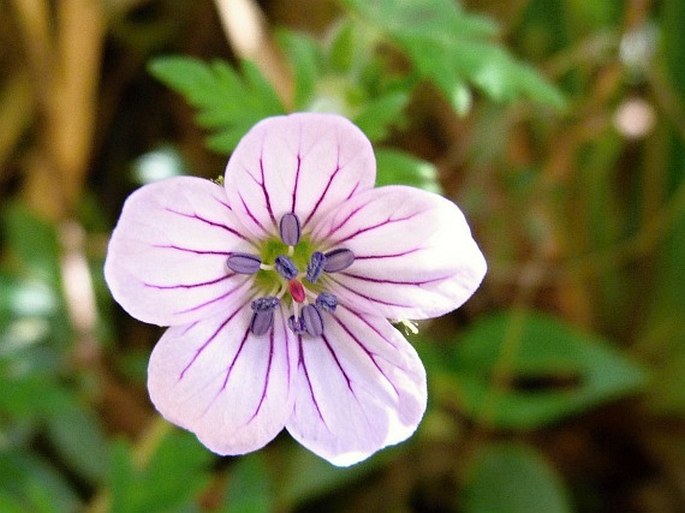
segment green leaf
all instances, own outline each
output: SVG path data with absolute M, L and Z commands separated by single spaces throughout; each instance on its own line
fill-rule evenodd
M 24 511 L 41 513 L 46 512 L 71 512 L 79 510 L 79 501 L 76 494 L 67 482 L 64 475 L 59 472 L 46 461 L 29 453 L 16 450 L 0 451 L 0 490 L 8 503 L 20 503 L 24 505 Z
M 377 186 L 396 184 L 408 185 L 421 188 L 433 192 L 440 193 L 442 189 L 438 181 L 437 170 L 433 164 L 401 151 L 387 148 L 379 148 L 375 149 L 377 165 L 377 177 L 376 182 Z
M 312 102 L 314 98 L 317 79 L 319 75 L 319 65 L 320 53 L 315 40 L 306 35 L 290 31 L 282 30 L 277 33 L 279 44 L 286 54 L 294 72 L 295 87 L 294 104 L 296 109 L 305 110 Z
M 47 420 L 47 435 L 57 451 L 71 468 L 92 484 L 99 484 L 104 478 L 109 465 L 108 460 L 107 440 L 96 417 L 91 412 L 71 399 L 68 405 L 60 409 L 57 414 L 49 416 Z
M 464 409 L 469 415 L 501 428 L 533 428 L 637 391 L 645 385 L 646 376 L 641 367 L 624 357 L 605 340 L 572 327 L 553 317 L 534 312 L 515 312 L 511 314 L 495 314 L 476 323 L 463 337 L 453 355 L 451 369 L 457 382 Z M 502 376 L 502 368 L 506 365 L 507 372 Z
M 222 511 L 226 513 L 267 513 L 275 511 L 275 500 L 271 481 L 268 476 L 266 465 L 261 454 L 255 453 L 241 458 L 231 470 L 226 506 Z
M 353 121 L 366 135 L 372 141 L 384 140 L 387 137 L 390 126 L 398 123 L 401 119 L 402 112 L 406 105 L 409 99 L 409 94 L 405 92 L 393 92 L 372 100 L 364 105 L 362 111 L 354 117 Z
M 198 110 L 197 119 L 198 123 L 212 132 L 207 141 L 208 148 L 223 154 L 232 151 L 239 140 L 254 124 L 266 117 L 284 113 L 284 108 L 275 92 L 253 63 L 243 60 L 240 74 L 226 62 L 217 60 L 209 64 L 193 58 L 178 56 L 168 56 L 154 59 L 149 64 L 150 73 L 171 88 L 183 95 L 188 102 Z
M 422 0 L 398 2 L 394 0 L 380 0 L 376 2 L 365 2 L 361 0 L 347 0 L 346 4 L 361 17 L 375 26 L 378 31 L 401 47 L 407 54 L 419 76 L 435 83 L 452 103 L 455 111 L 463 115 L 470 104 L 464 90 L 465 82 L 474 85 L 495 101 L 510 102 L 524 96 L 538 103 L 561 109 L 565 103 L 562 94 L 530 67 L 517 61 L 505 49 L 490 41 L 497 30 L 488 19 L 464 13 L 451 0 Z
M 562 481 L 551 466 L 532 448 L 522 445 L 506 443 L 500 443 L 486 446 L 477 454 L 464 489 L 465 513 L 530 513 L 534 512 L 555 513 L 568 513 L 572 511 Z
M 209 465 L 213 456 L 197 440 L 191 433 L 175 430 L 166 432 L 166 428 L 157 447 L 141 468 L 129 445 L 123 442 L 115 443 L 110 454 L 112 459 L 109 478 L 112 494 L 111 511 L 126 513 L 167 513 L 184 511 L 209 481 Z

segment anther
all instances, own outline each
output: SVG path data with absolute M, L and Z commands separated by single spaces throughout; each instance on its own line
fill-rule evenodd
M 250 324 L 250 330 L 254 335 L 259 336 L 266 334 L 272 326 L 274 318 L 274 313 L 272 309 L 268 311 L 255 311 L 252 316 Z
M 307 280 L 312 283 L 316 282 L 324 268 L 324 266 L 326 259 L 325 255 L 322 253 L 317 251 L 311 254 L 309 263 L 307 264 L 306 275 Z
M 256 312 L 263 312 L 272 311 L 278 306 L 280 302 L 278 298 L 274 296 L 266 296 L 260 297 L 252 301 L 251 306 L 252 310 Z
M 302 308 L 301 321 L 304 325 L 305 332 L 313 337 L 319 337 L 323 332 L 323 320 L 320 312 L 316 306 L 309 304 L 311 305 L 306 305 Z
M 337 300 L 336 296 L 330 293 L 326 292 L 321 292 L 317 297 L 315 301 L 316 306 L 321 310 L 328 312 L 334 312 L 337 306 Z
M 293 262 L 289 257 L 284 255 L 276 256 L 275 263 L 275 268 L 277 272 L 287 280 L 291 280 L 297 276 L 298 272 L 297 268 Z
M 355 261 L 355 256 L 351 250 L 344 248 L 340 248 L 327 252 L 325 255 L 325 260 L 323 264 L 323 270 L 330 273 L 342 271 L 350 266 Z
M 267 296 L 263 297 L 259 297 L 252 301 L 251 308 L 254 312 L 251 319 L 249 328 L 252 333 L 257 336 L 261 336 L 268 332 L 273 324 L 274 315 L 274 311 L 278 306 L 280 302 L 278 298 L 273 296 Z
M 252 254 L 236 252 L 229 256 L 226 261 L 226 266 L 233 272 L 241 274 L 255 274 L 260 268 L 261 262 L 260 258 Z
M 298 244 L 301 234 L 301 228 L 299 218 L 293 213 L 287 213 L 282 216 L 279 225 L 279 229 L 281 238 L 284 243 L 289 246 L 294 246 Z
M 301 317 L 295 317 L 295 315 L 291 315 L 288 319 L 288 326 L 294 334 L 299 335 L 305 332 L 304 322 Z

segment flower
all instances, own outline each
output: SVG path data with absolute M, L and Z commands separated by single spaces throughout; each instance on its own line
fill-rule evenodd
M 486 264 L 458 207 L 439 195 L 404 186 L 375 187 L 375 158 L 369 141 L 354 124 L 337 115 L 301 113 L 262 120 L 241 140 L 227 164 L 223 186 L 196 177 L 177 177 L 144 186 L 128 197 L 109 245 L 104 274 L 113 296 L 128 313 L 142 321 L 169 327 L 151 353 L 147 382 L 152 402 L 166 419 L 195 433 L 210 450 L 223 455 L 238 455 L 264 447 L 285 427 L 298 442 L 331 463 L 344 466 L 362 460 L 383 447 L 403 441 L 414 432 L 426 408 L 426 373 L 415 351 L 389 320 L 431 318 L 456 309 L 473 294 L 485 274 Z

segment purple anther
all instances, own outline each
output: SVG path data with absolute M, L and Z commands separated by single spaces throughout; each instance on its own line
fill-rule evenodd
M 255 255 L 237 252 L 232 254 L 227 258 L 226 262 L 227 268 L 236 273 L 243 274 L 253 274 L 260 270 L 261 259 Z
M 268 332 L 273 324 L 274 316 L 274 310 L 267 310 L 265 311 L 255 311 L 252 316 L 249 329 L 254 335 L 259 336 L 263 335 Z
M 309 263 L 307 264 L 306 275 L 307 280 L 312 283 L 316 282 L 324 268 L 324 266 L 326 259 L 325 255 L 322 253 L 317 251 L 311 254 Z
M 311 305 L 306 305 L 302 308 L 301 321 L 303 322 L 305 331 L 312 337 L 319 337 L 323 332 L 323 319 L 319 310 L 316 306 L 309 304 Z
M 291 280 L 297 276 L 298 272 L 297 268 L 293 262 L 289 257 L 284 255 L 276 256 L 275 263 L 275 268 L 277 272 L 287 280 Z
M 330 273 L 341 271 L 349 267 L 355 261 L 355 256 L 351 250 L 344 248 L 340 248 L 327 252 L 325 255 L 325 260 L 323 266 L 323 270 Z
M 281 238 L 284 243 L 289 246 L 294 246 L 298 244 L 301 234 L 301 228 L 299 218 L 293 213 L 285 213 L 280 220 L 279 229 Z
M 317 297 L 315 301 L 316 306 L 321 310 L 328 312 L 334 312 L 337 306 L 337 300 L 336 296 L 330 293 L 326 292 L 321 292 Z
M 305 332 L 304 323 L 301 316 L 297 318 L 292 314 L 288 319 L 288 326 L 294 334 L 299 335 Z
M 254 312 L 267 312 L 272 311 L 277 308 L 280 302 L 278 298 L 273 296 L 266 296 L 264 297 L 260 297 L 252 301 L 251 307 Z

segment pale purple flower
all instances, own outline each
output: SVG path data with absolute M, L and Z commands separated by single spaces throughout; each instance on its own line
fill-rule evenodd
M 302 113 L 262 120 L 241 140 L 228 163 L 223 186 L 195 177 L 178 177 L 142 187 L 128 198 L 110 243 L 105 268 L 106 280 L 115 298 L 129 314 L 148 323 L 170 326 L 152 352 L 148 372 L 148 388 L 155 407 L 170 421 L 194 432 L 207 447 L 218 454 L 235 455 L 254 451 L 271 441 L 284 427 L 305 447 L 338 466 L 358 462 L 381 448 L 404 440 L 414 432 L 426 408 L 426 373 L 414 349 L 388 320 L 423 319 L 438 316 L 457 308 L 473 294 L 485 274 L 486 264 L 458 207 L 441 196 L 405 186 L 375 187 L 375 160 L 370 143 L 357 127 L 338 115 Z

